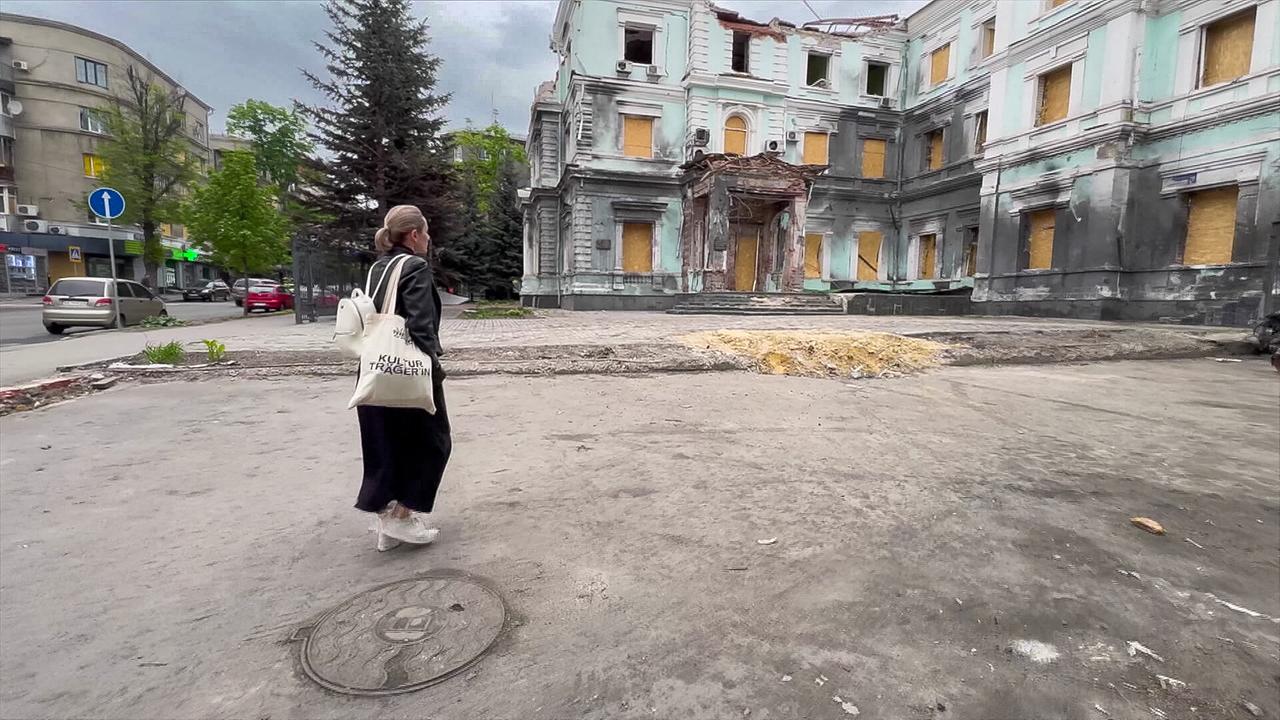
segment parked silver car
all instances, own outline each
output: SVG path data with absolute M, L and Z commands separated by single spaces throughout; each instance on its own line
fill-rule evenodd
M 69 327 L 83 326 L 92 327 L 114 327 L 118 312 L 122 325 L 135 324 L 148 317 L 168 315 L 164 302 L 139 283 L 123 280 L 117 281 L 118 310 L 110 287 L 112 280 L 104 278 L 73 277 L 57 280 L 43 298 L 42 321 L 48 332 L 57 335 Z

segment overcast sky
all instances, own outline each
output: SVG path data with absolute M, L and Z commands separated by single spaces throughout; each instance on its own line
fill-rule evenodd
M 142 54 L 216 110 L 211 128 L 221 130 L 228 107 L 251 97 L 285 106 L 294 98 L 311 104 L 322 100 L 298 72 L 303 67 L 323 75 L 323 66 L 312 44 L 329 26 L 319 0 L 2 0 L 3 11 L 65 21 L 116 38 Z M 555 59 L 547 46 L 556 6 L 556 0 L 433 0 L 414 3 L 416 12 L 430 20 L 431 50 L 444 60 L 438 84 L 453 97 L 445 115 L 450 126 L 462 126 L 468 118 L 478 125 L 487 125 L 495 109 L 500 122 L 514 133 L 525 134 L 529 107 L 537 83 L 554 77 Z M 825 17 L 861 16 L 895 12 L 905 16 L 924 4 L 925 0 L 809 0 L 808 4 Z M 763 21 L 776 16 L 800 23 L 815 17 L 801 0 L 720 0 L 716 3 Z

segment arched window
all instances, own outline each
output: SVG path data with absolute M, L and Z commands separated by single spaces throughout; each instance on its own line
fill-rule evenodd
M 725 154 L 746 155 L 748 133 L 746 120 L 738 115 L 732 115 L 725 121 L 724 134 L 724 150 Z

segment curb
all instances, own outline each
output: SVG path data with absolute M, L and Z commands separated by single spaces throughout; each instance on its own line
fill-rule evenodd
M 84 376 L 77 376 L 54 378 L 48 378 L 17 386 L 0 388 L 0 400 L 6 400 L 21 395 L 45 392 L 52 390 L 66 388 L 82 380 Z

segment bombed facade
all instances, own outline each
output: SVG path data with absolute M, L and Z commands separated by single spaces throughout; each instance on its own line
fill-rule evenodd
M 1024 0 L 935 0 L 904 21 L 880 17 L 793 24 L 751 20 L 702 0 L 561 0 L 551 44 L 560 59 L 558 77 L 540 87 L 533 106 L 528 144 L 532 178 L 525 211 L 524 303 L 577 309 L 665 309 L 691 294 L 726 291 L 794 293 L 840 290 L 930 294 L 971 292 L 974 312 L 1242 323 L 1258 315 L 1276 287 L 1280 176 L 1280 0 Z

